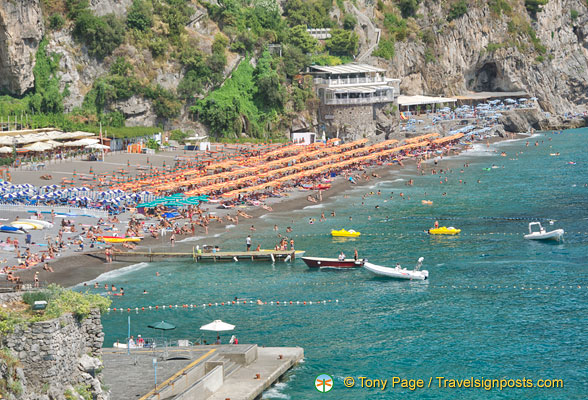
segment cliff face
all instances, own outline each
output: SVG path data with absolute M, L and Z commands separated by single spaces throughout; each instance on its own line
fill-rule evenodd
M 559 113 L 573 110 L 576 104 L 586 105 L 588 101 L 588 11 L 586 3 L 580 0 L 550 0 L 534 22 L 524 8 L 523 1 L 511 1 L 514 17 L 505 14 L 498 15 L 489 9 L 488 2 L 468 2 L 467 14 L 450 22 L 447 21 L 447 5 L 443 2 L 428 0 L 421 3 L 418 13 L 423 15 L 416 20 L 422 31 L 431 30 L 433 37 L 432 43 L 426 44 L 418 39 L 396 42 L 396 56 L 389 62 L 371 57 L 370 62 L 379 63 L 389 69 L 391 76 L 402 78 L 401 91 L 406 94 L 433 94 L 456 95 L 471 91 L 525 91 L 539 99 L 540 104 L 544 110 Z M 528 33 L 511 25 L 514 18 L 519 25 L 532 27 L 541 44 L 547 49 L 544 55 L 537 53 Z M 572 19 L 571 10 L 577 10 L 577 16 Z M 429 60 L 424 60 L 428 50 Z
M 357 31 L 360 35 L 360 61 L 379 65 L 389 70 L 388 76 L 402 78 L 401 91 L 405 94 L 458 95 L 473 91 L 525 91 L 538 98 L 543 109 L 555 113 L 573 110 L 576 105 L 588 105 L 588 7 L 585 0 L 549 0 L 533 21 L 524 7 L 524 0 L 508 0 L 511 11 L 492 11 L 488 1 L 468 2 L 467 13 L 451 21 L 446 20 L 451 2 L 421 0 L 416 18 L 408 20 L 411 32 L 406 40 L 396 40 L 394 58 L 390 61 L 368 56 L 374 48 L 378 28 L 383 28 L 382 13 L 376 10 L 374 0 L 345 1 L 346 10 L 358 17 Z M 131 42 L 121 46 L 102 62 L 89 56 L 84 46 L 73 40 L 70 23 L 58 31 L 45 32 L 40 0 L 0 0 L 0 91 L 20 96 L 33 86 L 34 57 L 40 41 L 45 33 L 49 40 L 48 51 L 60 54 L 60 69 L 61 89 L 68 87 L 69 93 L 64 105 L 67 112 L 79 106 L 97 78 L 106 74 L 113 60 L 120 54 L 132 62 L 138 78 L 143 82 L 150 82 L 171 90 L 176 89 L 185 72 L 176 59 L 154 59 L 149 50 L 136 48 Z M 185 31 L 209 55 L 212 41 L 219 28 L 208 18 L 206 9 L 194 0 L 190 3 L 194 11 Z M 128 119 L 129 125 L 152 125 L 156 118 L 150 100 L 131 98 L 114 104 Z M 133 0 L 90 0 L 89 4 L 97 15 L 115 14 L 122 17 Z M 239 60 L 235 54 L 228 52 L 227 76 Z M 184 108 L 180 121 L 186 121 L 187 112 Z M 542 54 L 537 51 L 538 44 L 546 49 Z M 536 39 L 530 38 L 529 29 L 536 34 Z M 394 4 L 391 0 L 385 0 L 386 5 Z M 339 15 L 338 7 L 332 13 Z
M 33 86 L 34 80 L 33 74 L 34 60 L 38 45 L 44 34 L 43 18 L 39 0 L 0 0 L 0 92 L 5 92 L 17 95 L 21 95 Z

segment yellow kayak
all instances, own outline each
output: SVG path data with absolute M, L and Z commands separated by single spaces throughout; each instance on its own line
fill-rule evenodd
M 428 230 L 429 235 L 430 234 L 451 235 L 455 235 L 460 233 L 462 229 L 457 229 L 453 227 L 448 227 L 450 228 L 444 227 L 441 227 L 437 228 L 433 228 Z
M 330 234 L 334 237 L 358 237 L 362 234 L 359 232 L 357 232 L 353 230 L 348 231 L 344 229 L 340 229 L 342 230 L 332 230 Z
M 96 239 L 100 241 L 107 243 L 119 243 L 134 242 L 138 242 L 142 239 L 139 237 L 105 237 L 101 236 Z

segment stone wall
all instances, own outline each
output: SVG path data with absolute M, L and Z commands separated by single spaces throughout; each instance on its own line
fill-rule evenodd
M 73 391 L 73 387 L 77 385 L 89 385 L 92 393 L 100 400 L 108 399 L 108 393 L 103 393 L 97 374 L 103 366 L 99 358 L 104 337 L 99 310 L 93 310 L 88 318 L 78 321 L 71 313 L 52 320 L 39 322 L 26 326 L 18 326 L 11 335 L 2 338 L 2 347 L 8 348 L 20 361 L 26 379 L 21 383 L 25 389 L 20 399 L 38 399 L 41 393 L 48 399 L 63 399 L 67 390 Z
M 374 135 L 376 130 L 376 121 L 374 117 L 374 106 L 370 104 L 366 105 L 340 106 L 333 106 L 321 105 L 319 109 L 319 127 L 325 124 L 325 129 L 328 137 L 335 137 L 338 130 L 338 136 L 346 141 L 350 141 L 365 137 Z M 317 134 L 322 136 L 322 130 Z

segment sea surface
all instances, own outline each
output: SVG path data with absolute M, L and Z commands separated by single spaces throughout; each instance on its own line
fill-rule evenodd
M 426 163 L 424 176 L 413 165 L 372 186 L 355 187 L 331 200 L 288 214 L 271 214 L 257 222 L 252 244 L 271 249 L 289 225 L 297 248 L 306 250 L 308 256 L 336 257 L 342 251 L 352 258 L 354 249 L 375 264 L 394 266 L 396 262 L 411 268 L 419 257 L 424 257 L 423 269 L 429 270 L 430 280 L 422 282 L 395 281 L 376 277 L 363 269 L 310 271 L 303 262 L 242 262 L 194 264 L 191 260 L 139 264 L 97 279 L 102 286 L 106 283 L 125 288 L 125 296 L 114 298 L 112 306 L 126 310 L 104 314 L 105 347 L 127 336 L 127 318 L 130 314 L 132 335 L 159 336 L 146 326 L 162 319 L 178 327 L 166 334 L 170 338 L 201 338 L 200 326 L 219 318 L 236 326 L 234 333 L 242 343 L 256 343 L 266 346 L 303 346 L 306 359 L 286 375 L 284 380 L 264 393 L 263 399 L 381 399 L 409 397 L 423 399 L 586 399 L 588 390 L 588 129 L 578 129 L 492 144 L 480 143 L 461 155 Z M 448 379 L 533 379 L 562 379 L 564 388 L 440 388 L 438 376 Z M 543 243 L 523 239 L 530 221 L 539 221 L 548 229 L 562 228 L 566 231 L 563 243 Z M 243 250 L 250 224 L 242 223 L 223 235 L 223 250 Z M 430 236 L 423 232 L 435 222 L 463 230 L 459 236 Z M 319 393 L 313 385 L 319 374 L 331 375 L 334 387 L 329 393 Z M 329 235 L 330 229 L 353 229 L 362 233 L 359 239 L 335 239 Z M 392 387 L 392 378 L 423 380 L 425 388 Z M 361 387 L 361 377 L 389 380 L 385 390 Z M 356 379 L 353 389 L 343 386 L 346 376 Z M 216 333 L 204 333 L 203 339 L 214 343 Z M 442 170 L 449 173 L 431 174 L 431 169 Z M 249 304 L 260 299 L 268 305 Z M 432 205 L 422 205 L 422 200 L 432 200 Z M 328 219 L 319 223 L 321 211 Z M 221 336 L 226 344 L 231 332 Z M 140 309 L 127 314 L 126 307 Z M 237 297 L 240 304 L 228 304 Z M 183 303 L 199 307 L 182 308 Z M 147 307 L 159 305 L 157 312 Z

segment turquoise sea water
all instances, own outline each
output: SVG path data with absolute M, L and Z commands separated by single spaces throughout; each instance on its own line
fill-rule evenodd
M 429 282 L 401 282 L 374 277 L 362 269 L 350 271 L 310 271 L 300 259 L 292 264 L 281 262 L 195 264 L 188 260 L 140 265 L 99 278 L 100 282 L 124 287 L 126 295 L 113 300 L 113 307 L 121 308 L 169 304 L 199 304 L 200 308 L 131 312 L 132 335 L 154 336 L 145 326 L 163 319 L 178 326 L 170 338 L 200 337 L 199 327 L 217 318 L 235 324 L 240 343 L 256 343 L 267 346 L 302 346 L 306 360 L 287 374 L 285 381 L 263 394 L 267 399 L 359 399 L 412 397 L 430 399 L 582 399 L 588 392 L 588 187 L 588 159 L 586 142 L 588 128 L 533 136 L 528 147 L 523 140 L 476 146 L 473 151 L 426 166 L 428 174 L 420 176 L 412 166 L 371 187 L 354 188 L 321 206 L 314 206 L 286 215 L 271 214 L 256 224 L 253 242 L 267 248 L 275 245 L 274 223 L 284 232 L 286 226 L 292 226 L 297 249 L 305 249 L 309 256 L 335 257 L 342 250 L 351 257 L 355 248 L 373 263 L 393 266 L 396 262 L 412 267 L 419 256 L 425 257 L 423 268 L 430 270 Z M 564 389 L 462 389 L 438 388 L 436 377 L 510 379 L 563 379 Z M 529 221 L 539 220 L 548 228 L 564 228 L 565 242 L 557 244 L 523 240 Z M 127 311 L 107 313 L 103 318 L 107 346 L 127 336 Z M 222 235 L 224 249 L 243 249 L 246 225 Z M 455 237 L 428 236 L 422 232 L 438 220 L 441 225 L 460 227 L 463 233 Z M 235 298 L 278 302 L 282 305 L 233 305 L 201 307 L 205 304 L 231 301 Z M 414 390 L 392 387 L 391 378 L 424 379 L 425 388 Z M 314 378 L 324 372 L 334 378 L 334 388 L 327 394 L 314 390 Z M 385 391 L 359 387 L 359 376 L 390 380 Z M 333 239 L 328 234 L 332 228 L 354 229 L 363 232 L 360 239 Z M 308 225 L 309 217 L 319 218 L 324 210 L 328 221 Z M 344 388 L 343 381 L 349 375 L 357 380 L 353 389 Z M 452 171 L 442 175 L 430 175 L 431 167 Z M 423 199 L 434 201 L 433 206 L 421 205 Z M 367 191 L 382 193 L 362 198 Z M 415 186 L 404 185 L 412 177 Z M 211 343 L 215 334 L 204 336 Z M 494 164 L 500 168 L 484 170 Z M 222 335 L 225 343 L 231 335 Z

